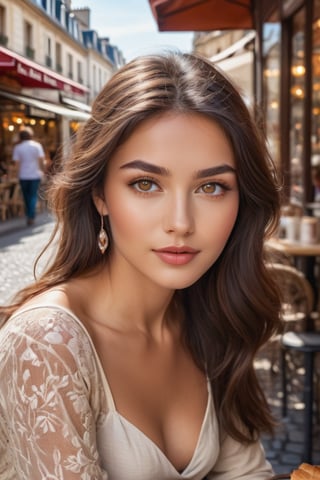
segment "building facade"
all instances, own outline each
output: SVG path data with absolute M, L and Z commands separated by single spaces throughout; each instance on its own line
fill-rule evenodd
M 43 144 L 48 159 L 53 159 L 57 152 L 66 149 L 70 138 L 77 130 L 80 124 L 89 117 L 91 109 L 90 105 L 104 84 L 124 61 L 121 53 L 116 46 L 110 45 L 108 39 L 100 39 L 97 33 L 90 27 L 90 12 L 88 8 L 73 10 L 71 1 L 53 0 L 0 0 L 0 159 L 3 164 L 9 165 L 13 146 L 17 139 L 18 132 L 22 125 L 32 125 L 36 138 Z

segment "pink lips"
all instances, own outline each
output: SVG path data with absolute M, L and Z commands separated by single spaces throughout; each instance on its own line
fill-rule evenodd
M 154 250 L 158 257 L 164 262 L 171 265 L 184 265 L 190 262 L 199 252 L 199 251 L 186 246 L 179 247 L 171 246 L 160 249 Z

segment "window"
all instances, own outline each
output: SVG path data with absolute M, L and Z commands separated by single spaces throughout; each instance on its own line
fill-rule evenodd
M 73 58 L 71 54 L 68 54 L 67 57 L 68 73 L 68 77 L 71 79 L 73 79 Z
M 267 135 L 269 151 L 276 165 L 280 168 L 280 81 L 281 59 L 281 28 L 278 16 L 275 14 L 268 22 L 263 24 L 263 55 L 264 67 L 263 71 L 264 107 L 266 135 Z
M 97 94 L 97 84 L 96 86 L 97 78 L 96 69 L 96 65 L 93 65 L 93 90 L 92 88 L 94 96 L 98 95 Z
M 0 45 L 2 45 L 6 46 L 8 39 L 8 38 L 5 33 L 6 33 L 6 11 L 4 7 L 0 5 Z
M 77 63 L 77 76 L 78 82 L 83 84 L 82 68 L 82 64 L 79 60 Z
M 47 37 L 46 42 L 46 56 L 45 60 L 46 66 L 51 67 L 52 67 L 52 45 L 51 38 L 49 37 Z
M 98 73 L 99 77 L 98 86 L 99 92 L 102 88 L 102 75 L 101 68 L 99 68 Z
M 25 22 L 24 29 L 24 39 L 25 49 L 25 53 L 27 57 L 33 59 L 34 57 L 35 52 L 33 46 L 33 30 L 32 26 L 29 22 Z
M 303 173 L 304 169 L 303 165 L 304 145 L 304 130 L 305 124 L 304 103 L 306 83 L 305 76 L 306 69 L 305 62 L 305 37 L 304 33 L 305 17 L 305 9 L 301 9 L 298 13 L 293 16 L 292 29 L 292 53 L 290 71 L 290 166 L 291 186 L 290 199 L 292 204 L 302 205 L 304 197 L 304 191 L 303 182 L 304 177 Z
M 58 73 L 62 73 L 63 68 L 62 67 L 62 49 L 61 44 L 57 42 L 56 45 L 56 69 Z

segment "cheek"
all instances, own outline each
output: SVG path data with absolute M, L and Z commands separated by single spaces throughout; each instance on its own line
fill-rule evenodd
M 210 243 L 212 250 L 211 252 L 213 260 L 216 261 L 223 251 L 226 245 L 231 234 L 237 218 L 236 214 L 229 215 L 229 218 L 219 219 L 220 221 L 213 222 L 212 226 L 207 237 L 211 239 Z
M 147 209 L 139 202 L 133 202 L 131 197 L 129 200 L 118 195 L 114 196 L 115 201 L 112 200 L 108 205 L 108 212 L 110 227 L 115 240 L 118 235 L 124 235 L 128 238 L 133 239 L 134 237 L 141 236 L 149 225 L 149 229 L 153 226 L 149 223 L 156 219 L 152 215 L 150 219 L 149 209 Z
M 220 243 L 225 243 L 231 233 L 237 218 L 239 205 L 238 197 L 235 197 L 229 204 L 221 205 L 220 208 L 215 208 L 210 217 L 210 222 L 208 216 L 202 220 L 202 231 L 207 232 L 208 236 L 214 239 Z

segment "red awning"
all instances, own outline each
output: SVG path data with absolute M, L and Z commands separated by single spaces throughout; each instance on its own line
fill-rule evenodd
M 205 31 L 233 29 L 253 29 L 254 27 L 252 4 L 252 0 L 149 0 L 152 12 L 157 22 L 160 31 Z
M 30 88 L 42 88 L 55 89 L 70 93 L 70 92 L 82 95 L 88 92 L 88 88 L 78 83 L 68 79 L 54 72 L 47 68 L 43 67 L 38 64 L 19 55 L 12 51 L 0 46 L 0 75 L 5 74 L 14 78 L 17 79 L 22 86 Z

